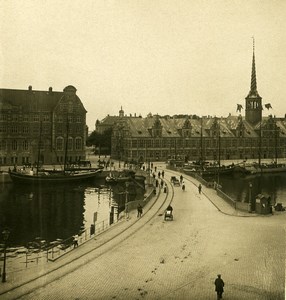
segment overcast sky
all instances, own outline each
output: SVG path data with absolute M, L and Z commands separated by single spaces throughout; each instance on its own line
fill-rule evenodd
M 245 108 L 245 100 L 250 88 L 252 53 L 252 36 L 255 36 L 255 46 L 257 81 L 258 92 L 263 99 L 263 103 L 271 103 L 273 111 L 264 110 L 265 115 L 272 113 L 278 116 L 284 116 L 286 109 L 286 0 L 254 1 L 249 0 L 241 1 L 155 0 L 81 1 L 64 0 L 6 1 L 0 0 L 1 66 L 1 88 L 27 89 L 30 84 L 36 90 L 47 90 L 51 86 L 56 91 L 62 91 L 65 86 L 74 85 L 87 111 L 87 124 L 92 131 L 96 119 L 103 119 L 107 114 L 118 115 L 121 105 L 126 114 L 140 114 L 144 117 L 150 112 L 154 114 L 189 114 L 226 116 L 230 113 L 236 115 L 236 106 L 239 102 Z

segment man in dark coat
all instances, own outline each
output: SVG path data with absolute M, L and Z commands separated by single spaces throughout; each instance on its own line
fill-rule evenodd
M 224 282 L 221 278 L 221 276 L 222 275 L 218 274 L 216 279 L 214 283 L 215 285 L 215 290 L 217 293 L 217 299 L 222 299 L 222 295 L 224 291 Z

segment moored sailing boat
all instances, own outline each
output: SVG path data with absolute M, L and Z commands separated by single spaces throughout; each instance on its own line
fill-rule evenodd
M 96 177 L 99 172 L 102 172 L 102 168 L 75 169 L 67 168 L 67 151 L 68 139 L 69 123 L 67 118 L 67 130 L 65 147 L 64 162 L 64 166 L 63 170 L 44 169 L 40 169 L 39 165 L 40 163 L 40 158 L 41 136 L 41 129 L 42 125 L 40 123 L 40 135 L 38 149 L 38 159 L 36 167 L 36 170 L 23 168 L 24 169 L 17 169 L 15 166 L 14 169 L 9 171 L 10 176 L 13 182 L 18 183 L 34 183 L 36 184 L 52 183 L 75 182 L 90 179 Z

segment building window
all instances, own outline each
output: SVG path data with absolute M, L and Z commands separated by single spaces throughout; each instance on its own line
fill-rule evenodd
M 79 123 L 82 121 L 81 118 L 81 116 L 76 116 L 76 122 Z
M 159 139 L 155 139 L 154 143 L 154 147 L 157 148 L 161 147 L 160 146 L 160 140 Z
M 13 140 L 11 146 L 12 150 L 14 150 L 14 151 L 18 149 L 18 144 L 16 140 Z
M 11 133 L 17 133 L 18 131 L 18 129 L 17 125 L 12 125 L 11 128 Z
M 36 122 L 38 122 L 40 119 L 39 115 L 35 114 L 33 117 L 33 121 Z
M 75 149 L 78 150 L 82 150 L 82 138 L 76 138 L 75 141 Z
M 46 113 L 43 117 L 43 121 L 47 121 L 46 122 L 50 121 L 50 116 L 47 114 Z
M 4 140 L 3 139 L 0 143 L 0 150 L 6 150 L 6 141 Z
M 22 144 L 23 151 L 24 150 L 28 150 L 29 148 L 29 144 L 27 140 L 24 140 Z
M 23 121 L 25 122 L 29 121 L 29 116 L 25 114 L 24 116 L 23 114 Z
M 59 150 L 63 150 L 63 139 L 64 138 L 61 137 L 57 138 L 56 143 L 56 149 Z
M 29 126 L 25 125 L 22 127 L 22 132 L 25 134 L 29 133 Z
M 78 125 L 76 127 L 76 132 L 77 134 L 81 133 L 81 127 L 82 126 Z

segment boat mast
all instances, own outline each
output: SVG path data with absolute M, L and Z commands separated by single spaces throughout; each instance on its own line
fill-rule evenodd
M 274 118 L 275 134 L 275 163 L 277 167 L 278 159 L 278 151 L 277 147 L 278 133 L 279 132 L 277 126 L 276 121 L 276 117 L 274 114 Z
M 66 131 L 66 141 L 65 146 L 64 161 L 64 174 L 65 174 L 67 162 L 67 158 L 68 144 L 68 138 L 69 128 L 69 124 L 68 113 L 67 115 Z
M 203 117 L 201 117 L 201 124 L 200 139 L 200 153 L 201 151 L 200 156 L 201 156 L 200 158 L 201 170 L 203 170 Z
M 39 167 L 40 157 L 41 147 L 42 141 L 41 143 L 42 133 L 42 121 L 40 121 L 40 132 L 38 146 L 38 154 L 37 158 L 36 171 L 36 175 L 38 175 Z
M 220 159 L 220 122 L 219 120 L 218 127 L 218 183 L 219 185 L 220 177 L 220 166 L 221 168 Z

